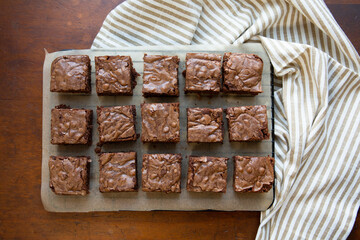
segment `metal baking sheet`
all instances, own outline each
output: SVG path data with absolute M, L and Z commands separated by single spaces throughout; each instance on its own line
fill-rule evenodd
M 273 116 L 272 105 L 271 69 L 270 60 L 260 43 L 247 43 L 239 46 L 214 46 L 210 45 L 186 46 L 168 46 L 134 47 L 112 50 L 70 50 L 51 53 L 46 53 L 43 71 L 43 124 L 42 147 L 42 172 L 41 197 L 45 210 L 53 212 L 79 212 L 128 210 L 137 211 L 162 210 L 222 210 L 226 211 L 247 210 L 265 210 L 272 204 L 274 195 L 272 190 L 266 193 L 235 193 L 233 189 L 233 164 L 232 157 L 236 155 L 265 156 L 273 154 L 273 138 L 261 142 L 239 143 L 230 143 L 228 139 L 228 127 L 224 113 L 224 143 L 207 143 L 199 144 L 186 142 L 186 107 L 207 107 L 212 108 L 262 104 L 267 105 L 269 124 L 269 128 L 272 132 L 273 126 L 271 120 Z M 99 172 L 98 157 L 94 151 L 98 138 L 96 118 L 96 106 L 136 105 L 137 111 L 137 133 L 141 134 L 141 122 L 140 105 L 144 102 L 180 102 L 180 131 L 181 139 L 180 143 L 142 143 L 140 139 L 133 142 L 105 144 L 103 148 L 103 152 L 136 151 L 138 156 L 137 167 L 139 191 L 127 193 L 99 193 Z M 253 53 L 258 55 L 263 59 L 264 65 L 262 79 L 263 93 L 253 97 L 221 94 L 213 97 L 200 96 L 196 94 L 185 95 L 183 91 L 185 80 L 181 73 L 185 68 L 185 55 L 189 52 L 219 53 L 230 52 Z M 176 55 L 180 57 L 179 76 L 180 97 L 164 97 L 144 98 L 141 93 L 142 87 L 142 76 L 137 78 L 137 85 L 134 90 L 134 96 L 97 96 L 95 89 L 95 73 L 94 56 L 113 55 L 127 55 L 131 56 L 137 71 L 142 75 L 144 54 Z M 50 125 L 51 109 L 60 104 L 67 104 L 74 108 L 85 108 L 94 110 L 93 144 L 89 146 L 59 146 L 50 144 Z M 49 187 L 49 178 L 48 161 L 50 155 L 56 155 L 73 156 L 86 155 L 91 157 L 90 180 L 90 193 L 86 196 L 60 196 L 53 193 Z M 181 153 L 183 157 L 181 186 L 182 190 L 181 194 L 148 193 L 141 191 L 141 175 L 142 157 L 143 153 Z M 63 55 L 76 55 L 85 54 L 90 56 L 92 68 L 92 95 L 80 95 L 57 93 L 50 93 L 50 69 L 52 61 L 57 57 Z M 186 181 L 189 155 L 206 156 L 218 156 L 230 158 L 228 162 L 227 190 L 225 194 L 219 193 L 194 193 L 186 191 Z

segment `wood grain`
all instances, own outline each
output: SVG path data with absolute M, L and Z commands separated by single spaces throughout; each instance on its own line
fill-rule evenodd
M 79 214 L 75 213 L 57 214 L 44 212 L 40 198 L 42 83 L 42 67 L 44 56 L 44 48 L 53 51 L 65 49 L 74 49 L 89 48 L 107 13 L 122 1 L 112 0 L 66 0 L 14 0 L 12 1 L 0 1 L 0 71 L 1 75 L 0 86 L 0 147 L 2 166 L 0 170 L 1 181 L 0 188 L 0 239 L 168 239 L 254 239 L 259 222 L 259 212 L 126 212 Z M 339 1 L 331 0 L 329 4 L 330 9 L 358 51 L 360 47 L 358 26 L 360 9 L 359 5 L 349 4 L 355 1 Z M 360 239 L 359 215 L 349 239 Z

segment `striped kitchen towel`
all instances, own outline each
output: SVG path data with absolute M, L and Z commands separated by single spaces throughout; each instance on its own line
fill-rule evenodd
M 323 2 L 319 0 L 244 0 L 240 1 L 228 0 L 183 0 L 168 1 L 156 0 L 127 0 L 110 12 L 93 43 L 92 48 L 118 48 L 126 46 L 190 44 L 239 44 L 249 41 L 261 41 L 271 59 L 276 77 L 275 109 L 276 199 L 271 208 L 261 214 L 261 220 L 256 239 L 346 239 L 352 228 L 359 205 L 360 189 L 360 135 L 360 90 L 360 59 L 355 49 L 340 28 Z

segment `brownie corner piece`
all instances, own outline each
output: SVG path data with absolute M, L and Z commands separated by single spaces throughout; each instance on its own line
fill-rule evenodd
M 179 103 L 144 103 L 141 105 L 142 125 L 142 131 L 141 138 L 142 142 L 180 142 L 180 136 Z
M 210 93 L 215 94 L 220 92 L 221 80 L 221 62 L 222 56 L 219 54 L 197 53 L 187 53 L 186 56 L 185 86 L 185 93 Z
M 274 180 L 274 158 L 270 157 L 238 156 L 234 156 L 234 182 L 233 184 L 235 192 L 268 192 L 272 188 Z
M 51 70 L 50 91 L 53 92 L 76 93 L 91 93 L 91 67 L 90 60 L 89 56 L 85 55 L 65 55 L 55 58 L 51 65 Z
M 261 83 L 263 67 L 263 63 L 262 59 L 258 56 L 254 54 L 236 53 L 231 53 L 229 52 L 224 54 L 223 63 L 223 91 L 228 92 L 242 94 L 256 95 L 262 92 L 262 87 Z
M 99 96 L 108 95 L 133 95 L 133 90 L 137 84 L 136 79 L 139 75 L 133 66 L 132 60 L 130 56 L 121 56 L 118 55 L 114 56 L 95 56 L 96 82 L 96 91 Z
M 226 109 L 226 117 L 228 121 L 229 140 L 233 142 L 253 141 L 257 141 L 266 140 L 270 138 L 270 134 L 268 128 L 267 107 L 264 105 L 256 105 L 252 106 L 231 107 Z
M 223 143 L 223 110 L 222 108 L 209 109 L 211 108 L 187 108 L 187 142 L 192 143 L 199 143 L 203 142 L 207 143 L 214 142 L 218 142 Z
M 214 192 L 225 193 L 227 184 L 227 164 L 228 158 L 218 157 L 210 157 L 204 156 L 200 157 L 194 156 L 189 156 L 189 162 L 187 180 L 187 190 L 193 192 Z
M 177 193 L 181 193 L 181 161 L 182 159 L 181 154 L 143 154 L 142 179 L 142 190 L 146 192 L 154 192 Z
M 135 105 L 126 105 L 128 106 L 97 107 L 97 119 L 99 136 L 99 140 L 101 143 L 112 142 L 132 141 L 137 140 L 135 123 L 136 119 L 136 109 Z
M 116 153 L 102 153 L 99 158 L 99 191 L 104 193 L 107 192 L 132 192 L 137 191 L 137 179 L 136 174 L 137 156 L 136 152 L 120 152 Z
M 93 111 L 88 109 L 72 109 L 67 106 L 63 105 L 59 105 L 51 110 L 51 143 L 60 145 L 75 144 L 84 144 L 90 145 L 92 141 L 92 117 Z
M 49 161 L 49 168 L 50 180 L 49 185 L 52 190 L 55 194 L 62 195 L 85 195 L 89 193 L 89 181 L 90 161 L 91 163 L 90 157 L 84 156 L 75 157 L 55 156 L 50 156 Z
M 178 66 L 180 61 L 178 56 L 154 55 L 149 55 L 145 54 L 144 56 L 143 85 L 142 92 L 144 97 L 161 96 L 179 96 Z

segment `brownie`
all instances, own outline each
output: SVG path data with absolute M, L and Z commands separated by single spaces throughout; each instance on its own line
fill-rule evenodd
M 49 185 L 52 190 L 55 194 L 62 195 L 84 195 L 88 194 L 89 190 L 89 177 L 90 161 L 91 163 L 90 157 L 83 156 L 77 157 L 54 156 L 50 156 L 49 163 L 50 182 Z
M 181 192 L 181 161 L 182 159 L 181 154 L 143 154 L 142 180 L 142 190 L 146 192 L 156 192 L 177 193 Z
M 96 79 L 96 91 L 98 95 L 133 95 L 133 90 L 136 85 L 136 77 L 139 75 L 133 67 L 132 60 L 130 56 L 118 56 L 99 56 L 95 57 Z
M 235 192 L 265 192 L 269 191 L 272 187 L 274 180 L 274 159 L 271 157 L 261 157 L 239 156 L 234 156 L 234 184 L 233 184 Z
M 229 140 L 234 142 L 237 141 L 258 141 L 266 139 L 269 139 L 270 135 L 268 129 L 267 109 L 265 105 L 257 105 L 253 106 L 249 106 L 233 107 L 227 108 L 226 113 L 226 118 L 228 119 L 229 131 Z
M 226 192 L 227 178 L 227 162 L 228 158 L 216 157 L 210 157 L 204 156 L 200 157 L 190 156 L 189 159 L 189 163 L 187 179 L 187 190 L 194 192 Z
M 223 123 L 222 118 L 223 120 L 222 112 L 223 112 L 222 108 L 211 109 L 209 108 L 187 108 L 187 140 L 189 143 L 212 142 L 223 142 Z
M 58 57 L 52 62 L 51 69 L 51 74 L 50 91 L 53 92 L 82 93 L 91 93 L 91 69 L 90 60 L 89 56 L 85 55 L 67 55 Z
M 223 76 L 224 74 L 223 90 L 226 92 L 231 92 L 235 93 L 242 94 L 256 95 L 262 92 L 261 80 L 262 76 L 263 67 L 263 63 L 262 59 L 258 56 L 254 54 L 232 53 L 225 53 L 223 61 Z
M 185 86 L 185 93 L 189 93 L 193 92 L 198 93 L 219 93 L 221 84 L 221 62 L 222 56 L 218 54 L 194 53 L 186 53 L 186 70 L 185 79 L 186 77 Z
M 142 134 L 141 138 L 143 142 L 180 142 L 180 133 L 179 110 L 179 103 L 145 103 L 141 105 L 142 125 Z
M 92 136 L 92 110 L 84 109 L 72 109 L 68 106 L 60 105 L 55 108 L 51 110 L 51 143 L 54 144 L 64 145 L 67 144 L 91 144 Z
M 179 60 L 178 56 L 149 55 L 145 54 L 143 60 L 144 58 L 143 83 L 143 87 L 142 92 L 144 97 L 159 96 L 179 96 L 178 77 L 178 70 Z
M 136 157 L 136 152 L 119 152 L 117 153 L 102 153 L 99 158 L 99 188 L 100 192 L 132 192 L 137 191 L 136 166 L 137 164 Z
M 102 107 L 97 107 L 97 119 L 99 135 L 99 139 L 100 143 L 111 142 L 118 142 L 135 140 L 137 139 L 136 134 L 135 124 L 136 114 L 136 109 L 135 105 L 130 105 L 126 106 Z

